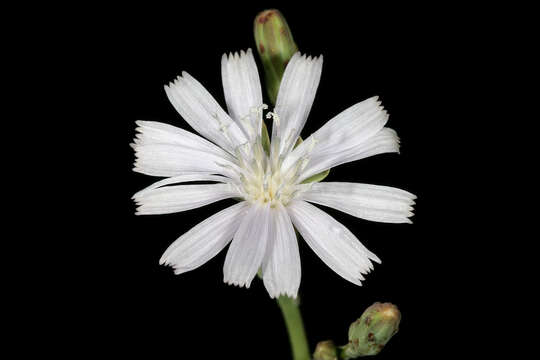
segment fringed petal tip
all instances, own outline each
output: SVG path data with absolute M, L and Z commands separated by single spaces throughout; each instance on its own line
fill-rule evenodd
M 290 61 L 290 63 L 293 59 L 296 61 L 298 60 L 310 62 L 322 62 L 323 60 L 323 55 L 315 56 L 309 55 L 306 53 L 303 54 L 299 51 L 297 51 L 292 57 Z
M 365 275 L 367 275 L 371 273 L 374 269 L 373 263 L 371 261 L 375 262 L 379 264 L 381 263 L 381 260 L 373 254 L 370 254 L 369 259 L 371 259 L 367 261 L 369 262 L 369 266 L 359 270 L 356 276 L 356 281 L 350 281 L 359 286 L 363 286 L 363 281 L 367 281 Z
M 175 275 L 179 275 L 189 271 L 193 270 L 193 268 L 188 266 L 183 266 L 179 263 L 175 263 L 171 258 L 163 256 L 159 261 L 159 265 L 172 269 Z
M 243 57 L 252 55 L 252 51 L 250 47 L 245 50 L 235 51 L 236 52 L 223 53 L 222 58 L 222 63 L 225 62 L 242 59 Z
M 374 262 L 378 264 L 381 264 L 382 262 L 382 260 L 377 256 L 373 253 L 371 251 L 368 255 L 369 259 Z M 374 268 L 372 263 L 370 261 L 370 270 L 373 270 Z
M 417 196 L 411 193 L 404 191 L 403 192 L 409 197 L 408 200 L 409 207 L 408 209 L 409 211 L 407 215 L 406 223 L 411 224 L 413 224 L 411 217 L 415 216 L 414 210 L 415 212 L 414 206 L 416 203 L 415 199 L 417 199 Z
M 297 300 L 298 290 L 294 292 L 292 291 L 284 291 L 276 292 L 272 293 L 268 292 L 269 296 L 273 299 L 277 299 L 282 296 L 292 298 L 290 299 Z
M 229 280 L 224 278 L 224 283 L 241 288 L 244 287 L 247 289 L 249 289 L 251 284 L 251 281 L 237 281 Z
M 180 265 L 176 265 L 162 258 L 159 263 L 161 265 L 167 267 L 174 269 L 173 270 L 174 275 L 180 275 L 189 271 L 193 269 L 192 268 L 179 266 Z
M 166 91 L 170 91 L 172 89 L 179 86 L 180 85 L 182 81 L 194 79 L 187 71 L 181 71 L 181 75 L 177 75 L 174 79 L 165 84 L 164 87 Z
M 167 256 L 165 256 L 165 254 L 160 258 L 159 263 L 159 265 L 165 266 L 169 266 L 172 267 L 172 264 L 168 262 Z

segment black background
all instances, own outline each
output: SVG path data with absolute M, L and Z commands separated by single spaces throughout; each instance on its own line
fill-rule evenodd
M 358 288 L 330 270 L 303 242 L 299 242 L 302 262 L 301 305 L 311 350 L 318 341 L 330 339 L 344 345 L 349 324 L 375 301 L 395 303 L 403 313 L 400 331 L 377 357 L 390 359 L 400 356 L 431 358 L 445 348 L 459 326 L 462 305 L 473 295 L 466 284 L 477 275 L 470 253 L 475 230 L 463 231 L 469 221 L 464 211 L 475 211 L 474 199 L 466 204 L 460 190 L 465 182 L 475 182 L 467 168 L 483 166 L 468 149 L 469 133 L 463 130 L 464 107 L 475 94 L 477 75 L 474 51 L 483 45 L 482 34 L 464 34 L 468 19 L 456 16 L 448 9 L 433 9 L 428 16 L 409 7 L 406 14 L 395 8 L 390 17 L 385 8 L 304 7 L 287 5 L 279 7 L 288 21 L 301 53 L 325 56 L 320 86 L 303 135 L 307 136 L 345 108 L 376 94 L 390 114 L 388 126 L 396 130 L 401 140 L 401 154 L 383 154 L 332 169 L 326 181 L 350 181 L 399 187 L 418 195 L 412 225 L 369 222 L 325 208 L 383 260 Z M 89 288 L 84 293 L 93 305 L 80 309 L 100 324 L 93 334 L 90 347 L 99 351 L 133 355 L 151 354 L 150 358 L 291 358 L 285 328 L 278 308 L 257 278 L 248 290 L 223 284 L 222 269 L 226 251 L 192 272 L 175 277 L 172 270 L 158 265 L 158 260 L 169 244 L 200 221 L 233 203 L 228 200 L 183 213 L 153 216 L 135 216 L 131 195 L 158 179 L 132 172 L 134 156 L 129 144 L 135 133 L 135 119 L 160 121 L 191 130 L 168 101 L 162 86 L 185 70 L 197 79 L 225 106 L 221 82 L 220 61 L 222 53 L 254 47 L 252 21 L 258 12 L 278 5 L 274 3 L 245 6 L 238 3 L 219 8 L 202 4 L 174 7 L 131 7 L 107 15 L 107 28 L 97 17 L 92 29 L 104 36 L 97 40 L 94 69 L 106 69 L 99 78 L 97 99 L 108 102 L 104 118 L 99 119 L 113 147 L 102 151 L 92 166 L 104 175 L 96 186 L 99 200 L 109 204 L 95 217 L 106 221 L 99 226 L 98 258 L 92 260 L 97 269 L 88 279 Z M 468 82 L 463 81 L 463 73 L 472 74 Z

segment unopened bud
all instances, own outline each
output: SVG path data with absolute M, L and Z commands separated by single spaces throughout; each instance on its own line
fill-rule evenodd
M 325 341 L 322 341 L 317 344 L 313 357 L 314 360 L 337 360 L 337 350 L 335 345 L 333 341 L 329 340 Z
M 282 77 L 287 64 L 291 58 L 298 49 L 294 41 L 288 25 L 282 14 L 276 9 L 261 11 L 254 20 L 254 33 L 257 50 L 261 59 L 264 68 L 267 92 L 271 102 L 275 104 L 276 99 Z
M 350 359 L 362 356 L 378 354 L 390 339 L 393 335 L 397 333 L 401 317 L 401 315 L 397 307 L 390 303 L 382 303 L 376 302 L 365 310 L 360 319 L 351 324 L 349 331 L 349 343 L 342 349 L 346 359 Z

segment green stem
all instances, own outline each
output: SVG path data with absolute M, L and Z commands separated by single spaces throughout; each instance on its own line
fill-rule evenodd
M 286 324 L 293 355 L 293 360 L 310 360 L 311 357 L 300 310 L 297 301 L 291 298 L 284 296 L 280 296 L 277 300 L 283 315 Z

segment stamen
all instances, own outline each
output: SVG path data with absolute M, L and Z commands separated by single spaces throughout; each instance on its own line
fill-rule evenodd
M 296 132 L 296 129 L 294 128 L 290 130 L 288 135 L 287 137 L 286 144 L 290 144 L 290 142 L 294 139 L 292 139 Z
M 232 165 L 220 163 L 219 162 L 215 162 L 216 165 L 221 167 L 224 168 L 232 170 L 236 170 L 235 169 Z
M 279 156 L 280 139 L 278 136 L 271 144 L 271 159 L 272 171 L 276 172 L 279 167 L 279 162 L 278 164 Z
M 240 120 L 249 136 L 252 139 L 260 134 L 262 129 L 262 115 L 263 111 L 269 107 L 265 104 L 262 104 L 258 106 L 254 106 L 249 109 L 249 114 L 243 116 Z
M 292 177 L 289 180 L 290 183 L 296 183 L 296 182 L 305 168 L 309 162 L 310 158 L 308 157 L 303 157 L 297 163 L 295 167 L 295 170 Z
M 244 160 L 248 157 L 245 155 L 249 154 L 249 153 L 245 147 L 249 147 L 249 143 L 246 142 L 236 147 L 235 150 L 236 159 L 239 164 L 240 167 L 245 167 L 246 164 Z
M 262 146 L 262 141 L 260 137 L 261 136 L 257 136 L 255 143 L 255 145 L 252 150 L 254 157 L 256 160 L 258 166 L 261 171 L 265 169 L 268 162 L 267 156 Z
M 296 131 L 295 127 L 288 132 L 282 153 L 284 154 L 288 154 L 292 149 L 296 140 L 295 137 Z
M 255 106 L 250 108 L 251 113 L 255 114 L 259 114 L 263 112 L 261 111 L 268 109 L 268 105 L 267 105 L 263 103 L 259 106 Z
M 265 174 L 263 180 L 263 188 L 265 191 L 265 193 L 268 189 L 268 174 Z
M 315 136 L 312 136 L 312 141 L 310 142 L 307 154 L 310 155 L 313 150 L 315 146 L 319 141 L 318 140 Z
M 230 145 L 234 146 L 234 144 L 229 135 L 229 133 L 228 129 L 232 122 L 230 122 L 227 124 L 226 124 L 218 117 L 217 112 L 213 112 L 212 115 L 213 118 L 216 119 L 219 125 L 219 131 L 223 133 L 224 137 L 226 138 Z
M 245 128 L 246 132 L 248 132 L 248 135 L 251 135 L 255 133 L 255 131 L 251 123 L 250 117 L 252 116 L 249 114 L 240 119 L 240 121 Z
M 272 134 L 270 149 L 270 154 L 266 153 L 262 145 L 262 138 L 260 133 L 254 133 L 262 129 L 263 111 L 269 107 L 265 104 L 250 108 L 250 114 L 241 119 L 244 129 L 249 129 L 248 143 L 242 144 L 235 149 L 237 160 L 233 165 L 240 167 L 236 171 L 238 175 L 237 179 L 243 195 L 248 201 L 265 203 L 275 207 L 278 203 L 285 204 L 291 201 L 297 192 L 296 187 L 296 182 L 309 161 L 309 155 L 317 142 L 313 137 L 311 143 L 303 150 L 304 154 L 284 173 L 282 168 L 284 161 L 288 154 L 282 147 L 293 148 L 296 139 L 297 129 L 291 129 L 285 134 L 280 134 L 280 117 L 274 112 L 266 112 L 266 119 L 273 119 Z
M 275 125 L 279 127 L 280 125 L 280 118 L 277 113 L 273 113 L 274 122 L 277 124 Z
M 298 172 L 298 175 L 300 175 L 299 173 L 303 171 L 308 164 L 310 160 L 310 157 L 306 156 L 307 157 L 302 158 L 301 165 Z
M 311 189 L 314 183 L 307 183 L 305 184 L 299 184 L 295 186 L 295 190 L 294 191 L 298 194 L 308 191 Z
M 277 113 L 271 112 L 270 111 L 267 115 L 267 118 L 269 118 L 268 115 L 272 115 L 271 116 L 273 119 L 274 127 L 275 125 L 277 129 L 280 125 L 280 119 Z

